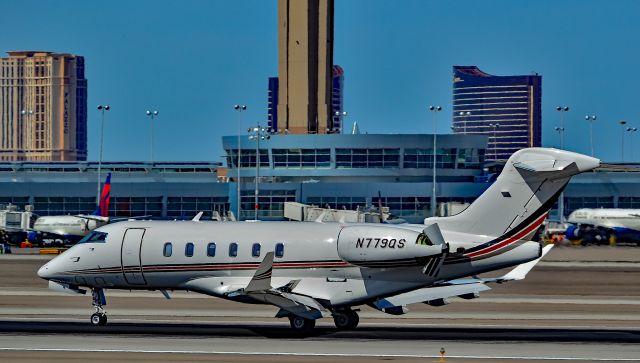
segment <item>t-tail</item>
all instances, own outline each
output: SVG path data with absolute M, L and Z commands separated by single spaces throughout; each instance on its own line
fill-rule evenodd
M 108 217 L 110 199 L 111 181 L 110 183 L 111 177 L 111 173 L 108 173 L 105 182 L 103 186 L 99 204 L 96 210 L 92 214 L 92 215 L 104 217 Z
M 530 240 L 536 232 L 573 175 L 592 170 L 600 166 L 600 160 L 589 156 L 562 150 L 547 148 L 528 148 L 517 151 L 510 157 L 497 179 L 479 198 L 460 214 L 448 217 L 427 218 L 424 223 L 437 222 L 441 228 L 451 231 L 471 234 Z

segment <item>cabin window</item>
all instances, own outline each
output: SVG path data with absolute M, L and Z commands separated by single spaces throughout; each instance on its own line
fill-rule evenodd
M 170 257 L 172 254 L 172 243 L 168 242 L 164 244 L 163 253 L 164 256 L 166 257 Z
M 277 243 L 275 247 L 275 257 L 282 258 L 284 255 L 284 244 L 282 243 Z
M 194 244 L 190 242 L 185 245 L 185 256 L 188 257 L 192 257 L 194 253 Z
M 238 249 L 238 244 L 234 242 L 235 243 L 230 243 L 229 248 L 229 256 L 232 257 L 237 257 Z
M 207 256 L 210 257 L 215 257 L 216 251 L 216 243 L 212 242 L 207 245 Z
M 252 256 L 254 257 L 258 257 L 260 256 L 261 246 L 259 243 L 254 243 L 252 247 Z

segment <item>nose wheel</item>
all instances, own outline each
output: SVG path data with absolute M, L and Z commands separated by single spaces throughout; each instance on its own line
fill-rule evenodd
M 104 313 L 95 313 L 91 315 L 91 324 L 95 326 L 103 326 L 107 324 L 107 315 Z
M 106 312 L 103 307 L 106 303 L 106 298 L 104 292 L 102 288 L 92 288 L 92 304 L 96 311 L 95 313 L 91 315 L 90 321 L 92 325 L 97 326 L 103 326 L 107 324 L 107 317 Z

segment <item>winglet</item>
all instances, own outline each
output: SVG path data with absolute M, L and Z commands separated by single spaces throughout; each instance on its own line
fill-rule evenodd
M 193 218 L 192 221 L 200 221 L 200 219 L 202 216 L 204 212 L 202 211 L 198 212 Z
M 271 288 L 271 281 L 273 264 L 274 256 L 274 252 L 268 252 L 259 266 L 251 280 L 245 289 L 245 292 L 250 292 L 270 290 Z
M 326 214 L 326 211 L 323 211 L 314 221 L 314 222 L 319 223 L 324 223 L 323 221 Z
M 501 278 L 500 277 L 499 282 L 502 282 L 516 280 L 523 280 L 526 276 L 537 263 L 555 246 L 550 244 L 542 249 L 541 255 L 538 259 L 519 265 Z

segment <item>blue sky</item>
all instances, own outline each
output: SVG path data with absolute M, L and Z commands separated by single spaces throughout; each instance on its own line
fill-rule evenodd
M 565 149 L 589 153 L 587 113 L 599 116 L 594 126 L 596 156 L 611 162 L 621 159 L 621 131 L 617 122 L 623 119 L 640 128 L 640 111 L 638 107 L 639 61 L 640 1 L 464 1 L 335 0 L 335 63 L 345 68 L 345 109 L 350 113 L 346 122 L 358 121 L 362 130 L 371 133 L 429 133 L 433 126 L 426 107 L 431 104 L 444 106 L 439 129 L 449 130 L 452 98 L 451 69 L 452 65 L 476 65 L 490 74 L 503 75 L 538 73 L 543 76 L 543 146 L 559 146 L 559 138 L 553 128 L 560 123 L 556 105 L 572 107 L 565 120 Z M 238 121 L 232 105 L 240 102 L 248 106 L 243 126 L 266 120 L 267 77 L 277 75 L 277 0 L 211 1 L 79 1 L 25 0 L 5 2 L 0 17 L 4 29 L 0 34 L 0 50 L 49 50 L 86 56 L 86 74 L 89 84 L 89 159 L 97 160 L 99 144 L 99 114 L 95 107 L 102 103 L 112 107 L 106 118 L 104 160 L 150 160 L 150 126 L 144 110 L 157 109 L 160 113 L 155 126 L 155 160 L 222 160 L 221 135 L 237 134 Z M 640 160 L 640 132 L 625 135 L 625 161 Z

